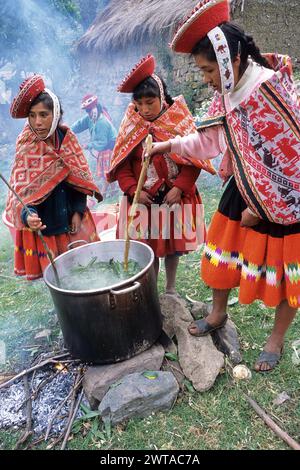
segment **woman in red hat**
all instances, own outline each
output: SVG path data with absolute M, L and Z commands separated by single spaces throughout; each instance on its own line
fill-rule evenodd
M 106 173 L 109 169 L 112 152 L 116 140 L 117 132 L 112 123 L 111 118 L 106 108 L 99 103 L 97 95 L 88 94 L 82 99 L 81 108 L 86 111 L 86 115 L 78 120 L 71 126 L 71 130 L 76 134 L 79 134 L 89 129 L 90 137 L 90 142 L 83 147 L 88 149 L 92 156 L 92 161 L 90 161 L 91 168 L 95 177 L 99 178 L 102 185 L 101 189 L 103 196 L 104 196 L 108 188 L 108 183 L 106 180 Z
M 188 329 L 192 335 L 203 336 L 224 325 L 227 319 L 226 309 L 230 289 L 239 286 L 239 301 L 247 305 L 260 298 L 268 307 L 276 307 L 274 327 L 264 349 L 254 366 L 257 371 L 268 371 L 273 369 L 281 358 L 285 334 L 295 316 L 300 303 L 300 131 L 299 99 L 294 87 L 290 58 L 271 54 L 263 57 L 251 36 L 246 35 L 242 29 L 229 21 L 229 5 L 227 0 L 204 0 L 198 4 L 176 33 L 171 46 L 177 52 L 192 53 L 204 77 L 204 81 L 214 88 L 215 92 L 211 107 L 198 132 L 183 138 L 178 137 L 163 144 L 157 144 L 151 153 L 175 152 L 187 158 L 212 158 L 223 152 L 224 156 L 220 171 L 221 176 L 229 181 L 209 229 L 202 265 L 202 278 L 213 290 L 213 309 L 207 318 L 192 323 Z
M 13 193 L 9 194 L 6 209 L 7 219 L 13 223 L 16 229 L 15 254 L 15 274 L 25 276 L 30 280 L 39 278 L 49 262 L 44 247 L 36 232 L 40 229 L 54 257 L 66 251 L 69 243 L 78 240 L 90 242 L 99 240 L 94 223 L 86 204 L 86 195 L 94 195 L 100 202 L 102 197 L 93 181 L 89 168 L 81 148 L 73 132 L 60 122 L 62 113 L 59 101 L 55 94 L 46 88 L 41 76 L 35 75 L 22 83 L 19 93 L 12 103 L 11 114 L 13 118 L 28 118 L 28 122 L 17 140 L 15 161 L 13 166 L 10 184 L 30 210 L 29 216 Z
M 155 254 L 155 269 L 158 274 L 159 258 L 165 258 L 166 278 L 166 293 L 175 294 L 175 284 L 179 255 L 196 249 L 199 243 L 203 243 L 204 233 L 204 223 L 200 216 L 201 200 L 196 188 L 195 183 L 202 167 L 214 174 L 212 166 L 206 162 L 197 161 L 193 162 L 186 160 L 173 153 L 153 157 L 150 163 L 139 201 L 139 217 L 134 220 L 135 233 L 130 233 L 131 237 L 144 242 L 151 246 Z M 110 170 L 107 175 L 110 182 L 117 180 L 121 189 L 126 196 L 121 205 L 118 229 L 118 238 L 125 238 L 127 215 L 135 193 L 142 167 L 143 151 L 143 143 L 148 134 L 152 134 L 154 141 L 162 141 L 178 135 L 185 135 L 195 130 L 195 124 L 182 96 L 173 99 L 167 94 L 165 84 L 155 73 L 155 61 L 153 56 L 149 55 L 140 61 L 124 80 L 119 88 L 120 92 L 133 94 L 133 102 L 129 105 L 121 125 L 114 150 Z

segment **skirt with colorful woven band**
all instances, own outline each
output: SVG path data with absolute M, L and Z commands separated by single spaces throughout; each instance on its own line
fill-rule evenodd
M 39 236 L 29 228 L 16 231 L 15 250 L 15 266 L 14 271 L 16 275 L 25 276 L 29 280 L 34 280 L 42 277 L 44 271 L 50 262 L 41 240 Z M 89 210 L 87 209 L 84 214 L 79 232 L 75 234 L 68 233 L 64 233 L 57 235 L 43 236 L 54 258 L 69 250 L 68 245 L 72 242 L 83 240 L 89 243 L 94 242 L 99 240 L 93 219 Z
M 300 306 L 300 223 L 285 226 L 265 221 L 259 222 L 256 226 L 247 228 L 240 225 L 242 211 L 247 207 L 239 192 L 234 178 L 232 177 L 225 190 L 220 202 L 218 210 L 214 215 L 208 231 L 206 244 L 202 261 L 201 275 L 204 282 L 213 289 L 227 289 L 239 287 L 239 301 L 243 304 L 249 304 L 258 299 L 263 301 L 266 306 L 274 307 L 280 304 L 282 300 L 287 300 L 290 306 L 296 308 Z
M 200 196 L 197 192 L 196 194 L 184 194 L 181 200 L 181 204 L 177 204 L 170 207 L 156 200 L 150 207 L 142 206 L 138 205 L 136 214 L 129 228 L 129 237 L 134 240 L 139 241 L 148 245 L 152 248 L 156 257 L 163 257 L 176 254 L 181 255 L 197 249 L 205 240 L 206 232 L 203 214 L 203 207 Z M 129 218 L 128 216 L 131 206 L 128 197 L 124 196 L 121 201 L 120 212 L 117 229 L 117 238 L 122 239 L 126 238 L 126 229 Z

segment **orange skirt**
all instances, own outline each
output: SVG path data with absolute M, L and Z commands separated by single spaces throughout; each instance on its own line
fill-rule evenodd
M 16 275 L 25 276 L 29 280 L 33 280 L 42 277 L 44 271 L 50 262 L 39 236 L 29 228 L 23 228 L 25 229 L 16 231 L 15 252 L 15 266 L 14 271 Z M 59 235 L 43 236 L 54 258 L 68 250 L 68 245 L 72 242 L 79 240 L 84 240 L 88 242 L 94 242 L 99 240 L 93 219 L 89 210 L 87 209 L 84 214 L 80 230 L 77 234 L 65 233 Z
M 239 287 L 239 301 L 243 304 L 249 304 L 258 299 L 263 301 L 266 306 L 274 307 L 280 304 L 282 300 L 287 300 L 290 306 L 296 308 L 300 306 L 300 233 L 291 233 L 294 231 L 282 236 L 273 236 L 263 230 L 260 232 L 251 228 L 240 227 L 240 221 L 232 219 L 218 211 L 214 216 L 208 231 L 207 240 L 202 261 L 201 275 L 204 282 L 209 286 L 216 289 L 227 289 Z
M 184 254 L 196 250 L 198 246 L 204 242 L 206 233 L 203 212 L 203 207 L 200 196 L 197 194 L 192 195 L 184 195 L 179 205 L 169 207 L 164 204 L 152 204 L 151 207 L 139 206 L 129 231 L 130 238 L 147 244 L 152 248 L 156 257 L 163 257 L 175 254 Z M 131 206 L 126 196 L 123 196 L 120 208 L 120 214 L 117 229 L 117 239 L 126 239 L 126 230 L 129 211 Z

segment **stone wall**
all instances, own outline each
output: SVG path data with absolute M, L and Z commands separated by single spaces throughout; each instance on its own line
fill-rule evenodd
M 260 49 L 265 52 L 275 52 L 288 54 L 293 58 L 294 64 L 300 67 L 300 36 L 299 32 L 300 16 L 300 0 L 244 0 L 244 9 L 242 13 L 241 8 L 242 2 L 239 0 L 238 5 L 233 15 L 235 21 L 242 26 L 243 26 L 247 33 L 252 35 Z

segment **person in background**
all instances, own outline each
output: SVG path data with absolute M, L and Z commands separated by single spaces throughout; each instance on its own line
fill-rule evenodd
M 192 335 L 203 336 L 223 326 L 228 318 L 226 312 L 229 293 L 232 288 L 239 287 L 239 299 L 242 304 L 249 304 L 259 299 L 269 307 L 275 307 L 274 326 L 261 354 L 254 365 L 256 371 L 264 372 L 272 370 L 278 363 L 281 357 L 286 333 L 296 314 L 300 301 L 300 125 L 299 98 L 295 89 L 290 58 L 273 54 L 262 56 L 252 37 L 247 35 L 240 27 L 230 21 L 228 0 L 208 1 L 201 1 L 176 33 L 170 46 L 177 52 L 192 53 L 205 81 L 215 89 L 214 98 L 206 118 L 201 125 L 198 133 L 157 144 L 150 153 L 176 152 L 186 158 L 199 159 L 216 157 L 220 152 L 224 153 L 220 171 L 224 178 L 229 181 L 210 225 L 201 266 L 202 278 L 207 285 L 213 288 L 213 310 L 205 319 L 197 320 L 190 325 L 189 330 Z
M 195 184 L 202 168 L 214 174 L 214 170 L 210 163 L 197 161 L 189 162 L 172 153 L 154 156 L 149 165 L 138 203 L 147 209 L 144 222 L 135 235 L 138 240 L 148 244 L 153 249 L 155 256 L 155 270 L 158 275 L 160 257 L 165 259 L 166 278 L 166 293 L 176 294 L 176 274 L 180 255 L 193 251 L 204 239 L 205 226 L 201 216 L 202 202 Z M 183 96 L 172 98 L 167 92 L 165 83 L 155 73 L 155 58 L 149 55 L 140 61 L 124 80 L 118 90 L 124 93 L 132 93 L 133 101 L 128 107 L 120 128 L 113 154 L 110 170 L 107 175 L 109 181 L 117 180 L 126 197 L 122 200 L 117 234 L 119 238 L 125 238 L 125 231 L 122 223 L 127 224 L 127 214 L 135 194 L 143 163 L 143 143 L 149 132 L 155 141 L 166 140 L 172 136 L 187 134 L 196 129 L 193 118 L 188 109 Z M 156 208 L 160 208 L 160 213 L 153 213 Z M 166 234 L 166 227 L 171 229 Z
M 90 134 L 90 142 L 82 147 L 86 148 L 90 153 L 92 158 L 90 161 L 92 172 L 101 185 L 102 194 L 105 196 L 108 189 L 108 183 L 105 176 L 107 171 L 109 170 L 112 150 L 114 148 L 117 132 L 113 125 L 109 114 L 105 107 L 100 104 L 96 95 L 88 94 L 82 100 L 81 107 L 86 113 L 86 115 L 79 119 L 71 126 L 71 129 L 76 135 L 88 130 Z
M 18 94 L 12 103 L 10 112 L 13 118 L 28 118 L 26 125 L 17 139 L 15 159 L 11 175 L 10 184 L 28 207 L 31 215 L 26 211 L 13 193 L 9 193 L 6 208 L 6 216 L 16 229 L 15 252 L 15 274 L 26 276 L 29 281 L 41 277 L 44 270 L 49 263 L 44 247 L 37 233 L 40 229 L 54 258 L 68 250 L 69 243 L 81 240 L 92 242 L 99 240 L 94 223 L 86 203 L 86 195 L 95 196 L 99 202 L 103 198 L 94 182 L 85 157 L 76 137 L 70 129 L 61 123 L 62 112 L 59 100 L 54 93 L 46 88 L 43 78 L 39 75 L 34 75 L 22 83 Z

